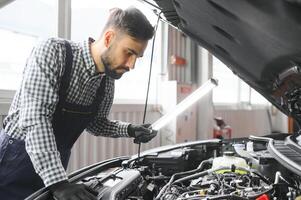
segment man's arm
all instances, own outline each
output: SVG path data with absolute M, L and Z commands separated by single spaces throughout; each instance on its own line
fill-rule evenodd
M 52 38 L 38 45 L 33 51 L 27 62 L 26 68 L 23 75 L 21 97 L 20 116 L 19 123 L 20 127 L 26 134 L 25 145 L 26 143 L 26 150 L 30 157 L 36 172 L 38 173 L 43 180 L 45 187 L 67 179 L 67 176 L 60 159 L 60 155 L 57 149 L 52 126 L 52 118 L 59 98 L 58 94 L 59 88 L 59 82 L 61 74 L 63 56 L 61 48 L 58 48 L 59 44 L 54 42 Z
M 139 125 L 135 125 L 124 122 L 108 120 L 107 118 L 109 114 L 112 104 L 114 96 L 114 80 L 109 78 L 108 82 L 106 84 L 106 95 L 99 108 L 97 116 L 92 123 L 90 123 L 86 130 L 90 133 L 94 135 L 100 136 L 115 137 L 133 137 L 135 143 L 144 143 L 148 142 L 152 139 L 157 135 L 157 131 L 152 130 L 148 128 L 150 124 Z
M 99 136 L 112 137 L 129 137 L 128 132 L 128 128 L 129 124 L 130 123 L 113 120 L 109 120 L 108 117 L 109 114 L 111 109 L 114 97 L 114 81 L 112 78 L 106 77 L 105 97 L 99 106 L 97 115 L 94 119 L 88 126 L 86 130 L 93 135 Z

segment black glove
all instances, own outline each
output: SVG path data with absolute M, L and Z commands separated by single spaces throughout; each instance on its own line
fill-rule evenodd
M 64 181 L 60 182 L 50 186 L 49 189 L 51 192 L 55 200 L 97 200 L 97 197 L 98 193 L 87 186 L 83 184 L 78 184 L 70 183 L 67 181 Z
M 148 142 L 157 135 L 157 131 L 153 130 L 147 127 L 150 127 L 150 124 L 136 125 L 130 124 L 128 127 L 128 132 L 129 136 L 134 138 L 134 143 L 138 144 L 141 143 L 146 143 Z

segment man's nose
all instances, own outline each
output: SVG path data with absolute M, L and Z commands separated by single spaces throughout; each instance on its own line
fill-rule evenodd
M 138 58 L 135 56 L 131 56 L 127 61 L 126 65 L 130 70 L 134 69 L 136 60 Z

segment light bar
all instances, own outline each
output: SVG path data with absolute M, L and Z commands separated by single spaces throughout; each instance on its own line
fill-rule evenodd
M 159 130 L 160 129 L 170 122 L 170 121 L 181 113 L 186 109 L 204 96 L 208 93 L 215 87 L 218 85 L 218 81 L 215 79 L 212 78 L 207 81 L 200 87 L 183 100 L 178 104 L 177 104 L 173 110 L 169 112 L 164 115 L 151 125 L 151 128 L 155 130 Z

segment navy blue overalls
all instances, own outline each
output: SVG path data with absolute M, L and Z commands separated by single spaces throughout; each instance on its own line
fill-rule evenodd
M 66 53 L 65 70 L 62 79 L 61 86 L 59 92 L 59 101 L 54 114 L 52 124 L 58 149 L 61 155 L 61 159 L 64 167 L 66 169 L 70 157 L 71 149 L 73 145 L 91 120 L 95 117 L 99 103 L 103 99 L 105 88 L 105 75 L 97 91 L 96 97 L 91 105 L 85 106 L 68 103 L 66 100 L 68 87 L 69 87 L 73 56 L 70 44 L 67 42 L 65 43 L 66 49 Z M 0 136 L 0 200 L 22 200 L 40 188 L 44 187 L 42 180 L 35 172 L 30 159 L 25 149 L 25 143 L 23 140 L 19 140 L 9 137 L 2 129 Z

